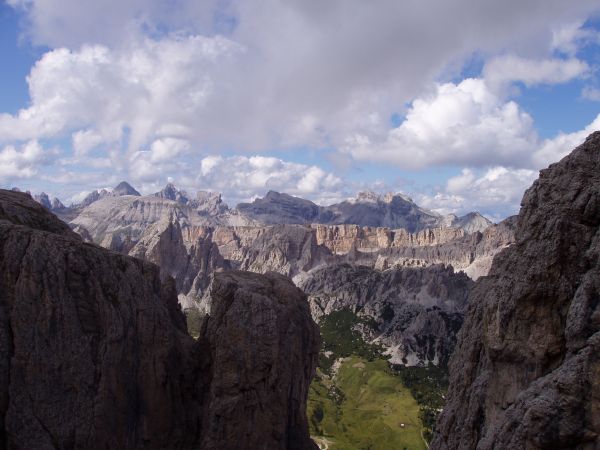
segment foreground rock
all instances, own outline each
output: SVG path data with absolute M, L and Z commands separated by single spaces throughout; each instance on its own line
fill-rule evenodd
M 212 356 L 211 382 L 207 393 L 204 421 L 208 426 L 202 437 L 202 448 L 293 449 L 306 449 L 314 446 L 308 435 L 308 425 L 306 417 L 306 404 L 308 388 L 316 369 L 319 347 L 319 330 L 311 319 L 305 295 L 284 276 L 272 272 L 265 275 L 236 271 L 216 274 L 203 302 L 210 318 L 202 331 L 201 340 L 205 340 Z M 223 447 L 221 443 L 230 441 L 239 443 L 233 447 Z
M 47 449 L 62 448 L 177 449 L 197 449 L 315 448 L 308 436 L 305 414 L 306 391 L 314 370 L 319 339 L 303 295 L 283 277 L 240 274 L 216 274 L 207 302 L 211 314 L 204 319 L 202 335 L 197 342 L 187 334 L 184 317 L 179 308 L 173 282 L 161 283 L 158 266 L 85 243 L 65 225 L 25 194 L 0 190 L 0 320 L 0 448 Z
M 496 257 L 489 275 L 478 282 L 470 298 L 470 309 L 450 365 L 451 376 L 448 402 L 438 423 L 431 449 L 555 449 L 564 448 L 595 449 L 600 447 L 600 131 L 593 134 L 569 156 L 540 173 L 540 177 L 525 194 L 517 226 L 517 242 Z

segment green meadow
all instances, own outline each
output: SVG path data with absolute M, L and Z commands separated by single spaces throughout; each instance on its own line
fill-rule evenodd
M 334 450 L 357 450 L 426 449 L 422 435 L 423 427 L 419 417 L 420 409 L 410 390 L 403 385 L 401 378 L 390 371 L 387 361 L 380 359 L 369 361 L 359 357 L 351 356 L 343 360 L 334 379 L 320 372 L 310 388 L 308 410 L 311 433 L 316 439 L 322 448 Z
M 413 372 L 394 372 L 390 367 L 379 346 L 365 342 L 356 327 L 374 327 L 376 323 L 368 318 L 359 317 L 349 310 L 345 309 L 331 313 L 320 320 L 322 348 L 316 377 L 310 387 L 307 413 L 311 434 L 321 448 L 331 450 L 419 450 L 427 448 L 424 437 L 429 437 L 431 430 L 423 425 L 423 402 L 418 403 L 414 395 L 421 399 L 422 389 L 414 390 L 417 385 L 415 377 L 428 380 Z M 413 375 L 412 383 L 405 383 L 408 374 Z

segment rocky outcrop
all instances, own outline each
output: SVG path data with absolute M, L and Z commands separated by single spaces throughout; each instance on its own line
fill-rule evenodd
M 161 220 L 148 228 L 142 237 L 129 252 L 129 255 L 155 263 L 160 267 L 162 276 L 165 280 L 170 277 L 174 279 L 180 302 L 184 309 L 193 308 L 202 296 L 210 281 L 213 272 L 230 268 L 229 264 L 221 255 L 217 246 L 212 239 L 212 228 L 186 229 L 182 231 L 179 221 Z
M 478 281 L 470 297 L 470 308 L 450 365 L 451 379 L 447 404 L 439 421 L 431 449 L 558 449 L 563 448 L 596 449 L 600 446 L 600 132 L 596 132 L 568 156 L 540 173 L 540 177 L 524 195 L 517 225 L 517 242 L 496 256 L 488 276 Z
M 204 300 L 209 313 L 204 319 L 201 337 L 196 341 L 187 334 L 184 316 L 179 308 L 173 281 L 161 282 L 158 266 L 88 244 L 27 195 L 0 190 L 0 324 L 0 448 L 47 449 L 62 448 L 179 449 L 315 449 L 308 435 L 305 413 L 307 391 L 314 369 L 319 339 L 304 296 L 284 277 L 240 273 L 216 274 L 213 287 Z
M 316 224 L 311 226 L 316 232 L 317 243 L 326 247 L 336 253 L 346 253 L 353 249 L 368 251 L 397 247 L 414 247 L 440 245 L 464 237 L 466 233 L 460 228 L 442 228 L 426 229 L 416 233 L 411 233 L 404 229 L 393 229 L 378 227 L 362 227 L 355 225 L 324 225 Z
M 149 226 L 162 221 L 177 221 L 184 225 L 189 224 L 188 216 L 183 206 L 174 201 L 151 197 L 121 196 L 117 197 L 107 196 L 96 201 L 86 208 L 74 219 L 69 223 L 73 226 L 82 226 L 92 237 L 93 241 L 107 248 L 126 253 L 141 239 Z
M 239 269 L 260 273 L 274 271 L 292 277 L 302 272 L 306 272 L 318 266 L 330 261 L 330 252 L 323 246 L 318 245 L 314 233 L 309 227 L 294 225 L 279 225 L 268 227 L 235 228 L 235 239 L 229 240 L 229 236 L 223 232 L 219 233 L 219 238 L 226 240 L 220 248 L 224 257 L 235 263 Z
M 434 266 L 419 269 L 405 268 L 388 270 L 383 272 L 363 266 L 341 264 L 315 270 L 298 284 L 308 295 L 313 317 L 318 320 L 324 315 L 346 308 L 363 318 L 370 319 L 371 327 L 364 327 L 359 330 L 366 341 L 379 343 L 385 347 L 391 363 L 408 365 L 433 364 L 445 366 L 456 342 L 456 337 L 466 309 L 468 293 L 473 283 L 464 273 L 454 273 L 452 267 Z
M 315 373 L 320 343 L 318 328 L 311 319 L 305 295 L 285 277 L 274 273 L 263 275 L 245 272 L 230 271 L 216 274 L 202 305 L 210 316 L 204 327 L 200 339 L 206 342 L 212 357 L 210 386 L 206 394 L 206 407 L 203 421 L 207 426 L 201 440 L 201 448 L 280 449 L 317 449 L 309 438 L 306 414 L 306 403 L 309 384 Z M 225 447 L 222 442 L 234 442 L 238 445 Z
M 284 224 L 301 224 L 318 222 L 318 217 L 320 213 L 320 207 L 311 201 L 289 195 L 284 193 L 280 193 L 273 191 L 269 191 L 264 198 L 255 199 L 252 203 L 241 203 L 237 205 L 236 209 L 245 215 L 254 219 L 260 223 L 265 225 Z

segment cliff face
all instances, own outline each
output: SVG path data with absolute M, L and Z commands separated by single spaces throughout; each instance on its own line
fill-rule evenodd
M 0 356 L 0 442 L 10 448 L 139 448 L 146 445 L 150 448 L 175 448 L 187 445 L 197 432 L 198 410 L 193 407 L 196 387 L 192 375 L 196 372 L 192 339 L 188 337 L 172 286 L 162 286 L 156 266 L 84 243 L 51 214 L 38 208 L 28 196 L 2 191 L 0 197 L 0 312 Z
M 203 421 L 207 426 L 202 438 L 202 448 L 287 449 L 305 449 L 315 447 L 308 435 L 308 423 L 306 417 L 306 401 L 309 384 L 315 374 L 320 342 L 318 326 L 311 320 L 306 296 L 285 277 L 274 273 L 263 275 L 252 273 L 231 271 L 216 274 L 203 300 L 204 306 L 210 317 L 202 331 L 200 339 L 205 341 L 212 355 L 211 382 L 206 395 L 206 406 Z M 223 447 L 223 442 L 236 442 L 235 446 Z
M 304 297 L 288 280 L 256 275 L 250 280 L 242 274 L 215 275 L 214 286 L 236 286 L 234 291 L 214 288 L 209 296 L 210 315 L 205 317 L 203 332 L 197 342 L 187 334 L 184 317 L 179 307 L 173 281 L 162 284 L 158 266 L 83 242 L 75 233 L 26 195 L 0 190 L 0 306 L 0 447 L 17 449 L 92 448 L 152 449 L 315 448 L 308 436 L 305 414 L 306 391 L 314 370 L 319 339 Z
M 418 365 L 431 363 L 446 365 L 456 342 L 456 335 L 462 323 L 469 291 L 473 283 L 464 273 L 454 273 L 452 268 L 439 265 L 420 269 L 403 268 L 386 270 L 382 272 L 363 266 L 353 266 L 349 264 L 340 264 L 316 270 L 300 283 L 300 287 L 308 294 L 313 317 L 317 320 L 322 316 L 343 309 L 348 309 L 361 316 L 369 317 L 374 320 L 374 327 L 365 327 L 359 330 L 366 341 L 376 341 L 385 347 L 394 364 Z
M 432 449 L 557 449 L 564 448 L 597 449 L 600 445 L 600 132 L 588 136 L 585 143 L 559 162 L 542 171 L 539 178 L 524 196 L 516 230 L 517 242 L 495 258 L 489 275 L 478 282 L 471 295 L 469 311 L 450 365 L 451 378 L 448 402 L 438 422 Z

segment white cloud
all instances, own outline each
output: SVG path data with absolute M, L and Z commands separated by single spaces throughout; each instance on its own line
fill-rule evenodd
M 582 130 L 571 133 L 560 133 L 555 137 L 551 139 L 547 139 L 542 142 L 532 156 L 533 166 L 539 168 L 545 168 L 550 164 L 558 161 L 568 154 L 572 150 L 577 146 L 584 142 L 585 138 L 594 131 L 600 130 L 600 113 L 596 118 Z
M 340 178 L 317 167 L 303 164 L 287 162 L 277 158 L 261 156 L 236 156 L 224 158 L 219 156 L 208 156 L 201 161 L 201 173 L 194 182 L 197 189 L 207 189 L 216 190 L 223 193 L 224 197 L 233 203 L 249 200 L 257 196 L 262 196 L 269 190 L 273 190 L 313 199 L 319 202 L 329 202 L 338 200 L 348 188 Z
M 103 139 L 102 136 L 93 130 L 80 130 L 72 134 L 72 145 L 74 152 L 76 156 L 84 156 L 91 150 L 95 147 L 102 143 Z
M 583 27 L 583 23 L 579 21 L 564 24 L 554 29 L 552 33 L 552 49 L 571 56 L 575 55 L 580 49 L 582 47 L 589 44 L 600 44 L 600 33 L 592 28 Z
M 587 86 L 582 89 L 581 97 L 587 100 L 596 101 L 600 101 L 600 88 L 596 88 L 591 86 Z
M 496 166 L 483 171 L 476 171 L 472 169 L 464 169 L 460 175 L 450 178 L 444 190 L 431 196 L 423 195 L 418 198 L 422 205 L 442 213 L 447 213 L 451 212 L 464 213 L 471 211 L 478 211 L 496 220 L 517 213 L 524 192 L 538 176 L 538 171 L 525 169 L 512 169 L 500 166 Z
M 530 59 L 510 54 L 494 58 L 487 62 L 483 71 L 483 76 L 490 87 L 495 90 L 503 88 L 508 84 L 514 82 L 521 82 L 527 86 L 542 84 L 555 84 L 564 83 L 576 78 L 584 77 L 589 73 L 590 69 L 587 63 L 576 58 L 560 59 L 561 58 L 547 59 Z
M 532 118 L 513 101 L 504 102 L 489 90 L 483 79 L 467 79 L 458 84 L 448 83 L 439 85 L 432 95 L 415 100 L 400 126 L 391 130 L 383 139 L 379 136 L 358 135 L 348 141 L 344 150 L 360 160 L 375 160 L 393 163 L 405 168 L 418 168 L 447 164 L 460 164 L 480 166 L 494 164 L 514 164 L 518 161 L 526 161 L 537 138 Z
M 163 136 L 189 139 L 195 152 L 225 148 L 255 152 L 273 148 L 326 147 L 342 145 L 348 137 L 387 132 L 390 115 L 421 92 L 445 67 L 477 52 L 494 54 L 503 49 L 517 47 L 550 35 L 556 25 L 573 22 L 600 8 L 595 1 L 532 0 L 528 2 L 484 0 L 476 9 L 469 0 L 440 1 L 435 5 L 436 15 L 430 15 L 431 5 L 383 0 L 376 5 L 357 0 L 323 2 L 270 0 L 196 2 L 189 0 L 178 1 L 175 8 L 169 0 L 105 0 L 91 3 L 74 0 L 10 0 L 9 4 L 25 10 L 29 21 L 29 35 L 38 43 L 60 48 L 46 54 L 36 65 L 29 78 L 32 105 L 15 115 L 0 114 L 0 141 L 33 139 L 93 129 L 106 142 L 120 142 L 124 130 L 129 130 L 125 141 L 130 151 L 136 151 Z
M 30 178 L 36 176 L 40 166 L 48 162 L 52 152 L 45 151 L 36 140 L 28 142 L 19 148 L 11 145 L 5 146 L 0 152 L 0 179 L 4 182 L 17 179 Z
M 78 51 L 71 51 L 64 48 L 48 52 L 35 64 L 28 78 L 31 106 L 13 115 L 0 114 L 0 140 L 19 140 L 58 136 L 71 131 L 76 153 L 82 154 L 101 143 L 117 143 L 126 136 L 129 150 L 134 151 L 154 140 L 162 129 L 173 123 L 180 134 L 190 134 L 195 124 L 196 115 L 205 110 L 206 99 L 212 88 L 210 73 L 216 66 L 217 60 L 240 50 L 239 46 L 222 37 L 208 38 L 197 36 L 180 37 L 172 36 L 159 41 L 147 39 L 133 47 L 118 51 L 100 45 L 84 46 Z
M 151 156 L 150 158 L 153 163 L 163 163 L 178 157 L 190 151 L 190 144 L 187 140 L 172 138 L 162 138 L 154 141 L 151 146 Z

